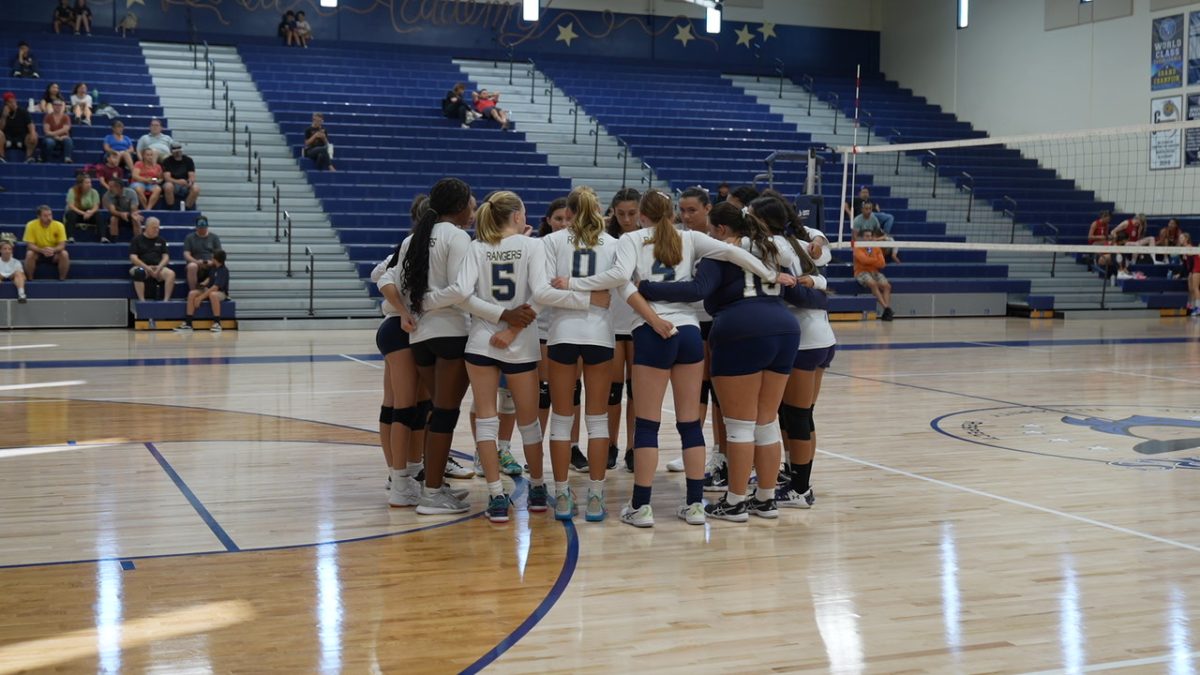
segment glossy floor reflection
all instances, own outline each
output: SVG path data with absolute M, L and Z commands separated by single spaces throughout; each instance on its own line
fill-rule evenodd
M 547 516 L 518 510 L 506 527 L 476 517 L 419 519 L 409 510 L 387 509 L 375 429 L 381 378 L 370 332 L 297 332 L 178 336 L 110 332 L 14 333 L 0 336 L 0 392 L 5 431 L 0 438 L 0 672 L 258 673 L 455 672 L 484 665 L 497 672 L 1082 672 L 1088 670 L 1194 673 L 1199 650 L 1193 630 L 1200 606 L 1200 399 L 1200 323 L 1183 320 L 1054 323 L 993 319 L 837 326 L 842 345 L 816 409 L 821 450 L 813 475 L 818 501 L 813 510 L 785 512 L 779 520 L 691 527 L 673 517 L 683 479 L 661 472 L 655 487 L 656 528 L 638 531 L 614 520 L 565 527 Z M 614 513 L 630 495 L 630 475 L 611 472 L 607 506 Z M 678 451 L 673 432 L 663 432 L 663 463 Z M 465 481 L 479 511 L 486 492 L 481 481 Z M 464 414 L 455 447 L 471 448 Z

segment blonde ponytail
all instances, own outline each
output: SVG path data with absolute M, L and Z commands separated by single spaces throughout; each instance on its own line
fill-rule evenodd
M 600 236 L 605 230 L 605 224 L 596 193 L 589 187 L 581 186 L 572 190 L 567 199 L 567 205 L 574 215 L 572 223 L 568 227 L 575 241 L 576 248 L 594 248 L 599 244 Z
M 674 226 L 674 211 L 672 201 L 669 195 L 661 190 L 650 189 L 643 196 L 639 205 L 639 212 L 654 224 L 654 234 L 652 240 L 655 259 L 667 267 L 674 267 L 682 261 L 683 253 L 682 235 Z

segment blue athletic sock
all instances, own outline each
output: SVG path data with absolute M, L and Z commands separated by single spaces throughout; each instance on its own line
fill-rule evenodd
M 703 499 L 703 493 L 704 479 L 692 479 L 688 478 L 686 481 L 686 504 L 700 503 Z
M 651 486 L 640 486 L 635 484 L 633 487 L 632 506 L 634 509 L 638 509 L 650 502 L 651 494 L 652 490 Z

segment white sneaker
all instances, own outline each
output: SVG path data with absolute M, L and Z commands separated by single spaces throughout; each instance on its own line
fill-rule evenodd
M 462 488 L 454 488 L 446 483 L 445 482 L 439 489 L 439 491 L 449 495 L 458 500 L 461 501 L 465 500 L 469 494 L 469 490 Z
M 439 489 L 433 491 L 423 490 L 415 512 L 420 515 L 446 515 L 463 513 L 469 510 L 469 505 L 457 499 L 452 495 Z
M 462 466 L 454 457 L 448 458 L 444 475 L 446 478 L 461 479 L 468 479 L 475 476 L 475 470 Z
M 223 329 L 219 322 L 213 322 L 209 330 L 212 333 L 221 333 Z
M 669 472 L 682 472 L 685 470 L 684 465 L 684 461 L 682 457 L 680 457 L 667 463 L 666 467 Z
M 413 477 L 396 475 L 393 471 L 388 500 L 389 506 L 397 508 L 415 506 L 420 503 L 421 487 Z
M 193 332 L 193 327 L 188 324 L 182 324 L 175 327 L 172 331 L 179 333 L 189 333 Z
M 678 517 L 683 520 L 692 525 L 704 525 L 706 522 L 706 515 L 703 504 L 704 503 L 698 502 L 697 503 L 681 505 L 677 511 Z
M 485 471 L 480 460 L 479 452 L 476 452 L 474 459 L 474 469 L 475 475 L 481 478 L 485 476 Z
M 654 521 L 652 508 L 650 504 L 646 504 L 638 509 L 634 509 L 630 503 L 626 503 L 623 507 L 620 516 L 620 520 L 635 527 L 644 528 L 654 527 Z

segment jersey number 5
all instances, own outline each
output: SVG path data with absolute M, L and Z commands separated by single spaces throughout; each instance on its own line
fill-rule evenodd
M 572 276 L 576 278 L 593 276 L 596 272 L 596 254 L 594 250 L 588 249 L 580 249 L 573 252 Z
M 496 264 L 492 266 L 492 295 L 495 300 L 503 302 L 512 300 L 516 294 L 516 283 L 513 277 L 514 273 L 514 264 L 510 263 L 504 264 Z

